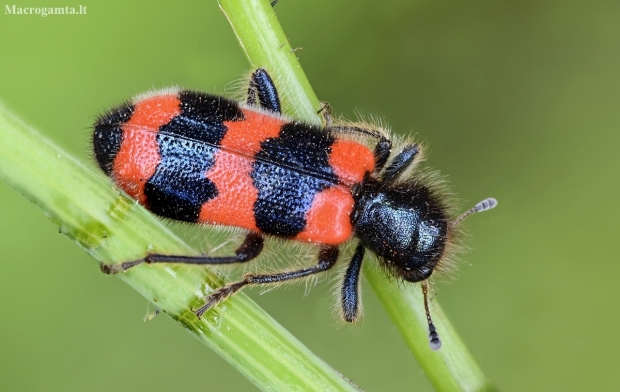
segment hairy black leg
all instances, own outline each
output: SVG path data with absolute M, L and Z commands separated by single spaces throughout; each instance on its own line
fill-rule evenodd
M 374 153 L 375 161 L 375 174 L 382 170 L 389 157 L 391 153 L 392 148 L 392 144 L 390 140 L 383 136 L 382 137 L 375 147 Z
M 215 291 L 205 299 L 205 304 L 194 312 L 199 318 L 210 308 L 238 291 L 246 285 L 250 285 L 276 283 L 305 277 L 329 270 L 336 263 L 338 256 L 338 248 L 331 246 L 322 248 L 319 253 L 318 264 L 314 267 L 288 272 L 260 275 L 248 274 L 241 281 L 229 284 Z
M 101 271 L 107 274 L 114 274 L 128 269 L 142 263 L 175 263 L 205 265 L 226 264 L 246 262 L 252 260 L 260 254 L 263 248 L 263 237 L 257 233 L 249 232 L 244 241 L 235 252 L 234 256 L 213 257 L 205 256 L 183 256 L 173 255 L 151 254 L 142 259 L 126 262 L 114 264 L 101 264 Z
M 376 139 L 377 143 L 374 150 L 375 170 L 375 174 L 382 170 L 391 153 L 392 147 L 391 141 L 383 134 L 375 130 L 362 128 L 354 126 L 342 126 L 334 125 L 336 126 L 328 125 L 325 129 L 331 132 L 352 135 L 358 134 Z
M 272 111 L 281 114 L 281 106 L 277 90 L 269 74 L 263 69 L 259 67 L 251 76 L 248 91 L 247 103 L 251 105 L 258 106 L 264 109 Z
M 362 244 L 359 244 L 356 249 L 354 254 L 345 273 L 343 284 L 341 290 L 341 304 L 345 321 L 352 322 L 357 319 L 359 308 L 359 280 L 362 263 L 364 256 L 365 250 Z
M 385 169 L 382 178 L 384 182 L 389 182 L 393 181 L 413 163 L 415 159 L 419 152 L 419 146 L 415 144 L 405 146 L 403 150 L 399 153 Z

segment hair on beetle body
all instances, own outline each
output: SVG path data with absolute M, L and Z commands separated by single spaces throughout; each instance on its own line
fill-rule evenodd
M 199 256 L 148 254 L 142 259 L 101 265 L 102 271 L 109 274 L 121 272 L 144 263 L 176 263 L 202 265 L 226 265 L 246 263 L 264 253 L 266 238 L 309 244 L 316 249 L 316 264 L 292 266 L 270 273 L 246 273 L 241 280 L 229 283 L 207 295 L 203 306 L 193 311 L 198 317 L 245 286 L 263 285 L 274 286 L 293 281 L 312 283 L 340 261 L 348 261 L 339 278 L 340 313 L 343 320 L 352 322 L 359 318 L 361 311 L 360 278 L 366 253 L 373 254 L 388 275 L 402 282 L 421 282 L 429 331 L 430 347 L 435 350 L 442 346 L 428 307 L 428 280 L 434 272 L 450 270 L 450 258 L 455 252 L 459 221 L 472 214 L 492 208 L 498 203 L 493 198 L 486 199 L 455 219 L 449 196 L 437 175 L 418 169 L 423 149 L 419 144 L 405 140 L 397 146 L 384 128 L 362 122 L 355 123 L 332 120 L 328 104 L 321 108 L 326 124 L 317 126 L 283 116 L 278 92 L 269 74 L 263 69 L 258 69 L 250 76 L 245 103 L 241 103 L 216 95 L 179 89 L 148 93 L 105 113 L 94 123 L 93 152 L 99 165 L 123 190 L 152 212 L 162 217 L 183 222 L 241 228 L 245 233 L 244 239 L 232 254 L 222 256 L 204 255 Z M 352 253 L 342 253 L 351 243 Z

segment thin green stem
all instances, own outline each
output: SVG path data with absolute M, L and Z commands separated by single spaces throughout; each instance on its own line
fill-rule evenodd
M 275 12 L 268 1 L 256 0 L 219 0 L 220 7 L 228 19 L 253 69 L 260 68 L 266 68 L 275 80 L 276 85 L 281 86 L 279 90 L 285 113 L 295 118 L 301 119 L 316 124 L 321 124 L 321 118 L 317 113 L 321 106 L 288 40 L 277 19 Z
M 98 261 L 107 263 L 138 259 L 149 251 L 173 254 L 191 254 L 195 252 L 150 214 L 124 194 L 115 189 L 106 177 L 91 170 L 21 121 L 0 103 L 0 178 L 36 205 L 66 234 Z M 205 268 L 172 265 L 164 266 L 142 265 L 118 276 L 151 302 L 190 331 L 201 341 L 223 357 L 262 390 L 280 391 L 297 390 L 319 390 L 352 391 L 358 389 L 302 344 L 245 295 L 239 294 L 216 307 L 199 320 L 190 310 L 202 305 L 205 294 L 222 285 L 222 280 Z
M 462 342 L 436 301 L 431 304 L 434 321 L 443 342 L 443 347 L 438 351 L 434 352 L 430 350 L 427 336 L 428 330 L 421 292 L 418 285 L 402 285 L 389 281 L 379 269 L 366 262 L 363 272 L 389 315 L 400 331 L 406 343 L 418 361 L 435 388 L 441 391 L 480 391 L 493 390 L 492 386 Z M 317 112 L 320 108 L 320 103 L 301 67 L 297 58 L 276 17 L 274 11 L 267 0 L 220 0 L 220 6 L 231 24 L 252 66 L 265 68 L 274 76 L 282 94 L 282 98 L 287 114 L 315 123 L 320 123 L 321 119 Z

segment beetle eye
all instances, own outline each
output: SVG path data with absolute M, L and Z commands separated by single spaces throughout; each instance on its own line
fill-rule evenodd
M 402 271 L 402 276 L 404 280 L 411 282 L 418 282 L 423 281 L 427 279 L 432 275 L 433 269 L 425 266 L 422 266 L 412 270 Z

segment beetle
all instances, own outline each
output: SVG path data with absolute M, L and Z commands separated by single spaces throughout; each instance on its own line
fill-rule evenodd
M 100 266 L 105 273 L 114 274 L 144 263 L 177 263 L 206 265 L 244 263 L 256 258 L 262 252 L 265 236 L 311 243 L 318 247 L 318 261 L 315 266 L 291 271 L 266 274 L 246 274 L 240 281 L 227 284 L 211 293 L 194 313 L 200 317 L 209 309 L 246 286 L 284 282 L 311 276 L 329 270 L 336 264 L 341 246 L 351 240 L 358 241 L 344 274 L 340 290 L 342 317 L 349 322 L 356 321 L 360 312 L 359 288 L 361 268 L 366 251 L 371 252 L 389 275 L 408 282 L 422 282 L 431 349 L 440 349 L 441 342 L 429 312 L 427 280 L 447 262 L 458 223 L 468 215 L 495 207 L 496 199 L 485 199 L 456 219 L 452 218 L 448 201 L 432 180 L 414 167 L 421 157 L 421 147 L 416 143 L 406 143 L 397 151 L 385 130 L 363 123 L 338 123 L 324 110 L 325 125 L 317 126 L 283 116 L 278 92 L 270 75 L 263 69 L 257 69 L 250 77 L 245 104 L 207 93 L 176 89 L 163 90 L 142 95 L 99 116 L 94 124 L 92 143 L 95 158 L 102 170 L 128 194 L 153 213 L 165 218 L 192 223 L 225 225 L 245 229 L 245 239 L 232 255 L 223 257 L 149 254 L 142 259 Z

